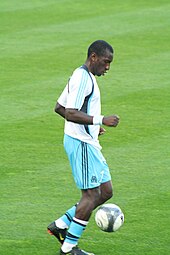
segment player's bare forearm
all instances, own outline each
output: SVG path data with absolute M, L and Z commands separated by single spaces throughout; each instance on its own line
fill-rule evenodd
M 93 116 L 88 115 L 85 113 L 76 109 L 71 109 L 67 108 L 66 110 L 65 108 L 65 118 L 69 121 L 76 123 L 81 124 L 93 125 Z M 112 127 L 116 127 L 118 125 L 119 121 L 119 117 L 116 115 L 110 115 L 112 116 L 103 117 L 102 124 L 108 126 Z
M 82 124 L 93 124 L 93 117 L 86 114 L 86 113 L 79 111 L 75 109 L 65 109 L 65 107 L 64 107 L 57 102 L 55 108 L 55 112 L 64 118 L 68 120 L 66 121 L 71 121 L 75 123 Z
M 69 108 L 65 109 L 65 117 L 67 120 L 68 121 L 74 122 L 74 123 L 91 125 L 93 124 L 93 116 L 90 116 L 83 112 L 76 109 L 72 109 Z
M 65 107 L 64 107 L 57 102 L 54 110 L 55 110 L 56 114 L 57 113 L 64 118 L 65 118 Z
M 69 121 L 80 124 L 87 125 L 93 125 L 93 116 L 88 115 L 85 113 L 76 109 L 66 108 L 61 105 L 57 102 L 57 103 L 55 107 L 55 112 L 59 114 L 61 116 Z M 103 119 L 102 124 L 108 126 L 112 127 L 116 127 L 118 125 L 119 121 L 119 117 L 116 115 L 112 115 L 110 116 L 104 116 Z

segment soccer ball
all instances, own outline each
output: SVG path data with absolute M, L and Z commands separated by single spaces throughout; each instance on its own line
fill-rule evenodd
M 124 215 L 120 207 L 114 204 L 105 204 L 101 206 L 100 206 L 97 211 L 95 215 L 95 221 L 97 225 L 102 231 L 109 232 L 114 232 L 116 231 L 123 225 L 124 221 Z

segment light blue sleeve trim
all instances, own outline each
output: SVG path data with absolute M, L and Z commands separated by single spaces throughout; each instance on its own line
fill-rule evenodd
M 75 107 L 76 109 L 80 109 L 84 101 L 85 97 L 85 90 L 87 85 L 88 77 L 88 73 L 84 70 L 83 69 L 81 80 L 79 85 L 79 89 L 77 95 L 75 103 Z

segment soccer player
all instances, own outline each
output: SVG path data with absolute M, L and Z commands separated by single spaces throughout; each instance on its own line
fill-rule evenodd
M 64 139 L 64 147 L 71 165 L 73 177 L 77 186 L 81 191 L 82 196 L 79 202 L 68 210 L 65 214 L 50 224 L 47 228 L 49 233 L 55 236 L 62 245 L 60 251 L 60 255 L 66 254 L 77 255 L 95 255 L 92 253 L 86 252 L 78 248 L 78 241 L 87 225 L 93 210 L 97 207 L 105 202 L 112 197 L 112 186 L 111 177 L 107 163 L 101 152 L 101 147 L 99 143 L 98 136 L 106 131 L 100 125 L 104 125 L 112 127 L 116 127 L 119 122 L 119 117 L 116 115 L 105 116 L 101 115 L 101 109 L 100 92 L 95 77 L 103 75 L 110 69 L 110 65 L 113 60 L 114 52 L 112 46 L 105 41 L 101 40 L 97 40 L 89 46 L 86 59 L 85 64 L 77 68 L 73 73 L 61 95 L 58 100 L 54 111 L 65 118 Z

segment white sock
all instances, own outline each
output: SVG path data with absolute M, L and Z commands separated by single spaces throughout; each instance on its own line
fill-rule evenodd
M 62 248 L 61 248 L 64 253 L 70 252 L 72 249 L 72 248 L 76 246 L 75 244 L 71 244 L 71 243 L 64 242 L 62 246 Z
M 58 218 L 55 222 L 55 225 L 59 228 L 63 229 L 68 228 L 68 226 L 64 221 L 59 218 L 59 220 Z

